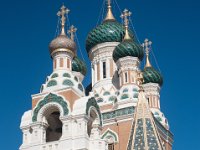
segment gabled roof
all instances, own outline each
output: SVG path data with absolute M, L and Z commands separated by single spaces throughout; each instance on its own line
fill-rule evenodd
M 161 139 L 158 132 L 150 109 L 146 97 L 145 99 L 145 95 L 143 91 L 140 91 L 138 99 L 138 103 L 136 107 L 136 110 L 132 126 L 130 137 L 128 145 L 127 150 L 162 150 L 164 149 L 162 145 Z

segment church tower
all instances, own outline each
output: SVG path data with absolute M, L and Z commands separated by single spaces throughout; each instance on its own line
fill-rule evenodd
M 82 81 L 86 73 L 86 68 L 84 63 L 76 56 L 76 44 L 74 40 L 74 32 L 76 32 L 76 28 L 72 25 L 67 34 L 65 30 L 66 16 L 70 11 L 63 5 L 57 15 L 60 17 L 61 27 L 61 32 L 49 45 L 50 52 L 53 62 L 53 71 L 51 75 L 47 77 L 46 81 L 41 88 L 40 93 L 32 95 L 32 109 L 23 114 L 20 127 L 23 133 L 23 142 L 19 150 L 81 150 L 106 150 L 106 143 L 102 140 L 100 135 L 102 128 L 101 116 L 99 107 L 94 98 L 85 96 L 85 90 L 82 84 Z
M 154 134 L 151 136 L 156 136 L 157 145 L 154 149 L 160 150 L 161 149 L 171 150 L 172 148 L 173 136 L 169 130 L 168 122 L 164 115 L 160 109 L 160 91 L 163 81 L 161 74 L 152 67 L 149 58 L 149 52 L 152 43 L 146 39 L 143 45 L 139 43 L 133 31 L 129 27 L 129 19 L 132 13 L 126 9 L 122 13 L 121 17 L 123 20 L 123 24 L 119 23 L 112 13 L 111 0 L 107 0 L 107 13 L 102 23 L 89 32 L 86 42 L 86 48 L 91 61 L 92 79 L 92 86 L 89 95 L 94 96 L 98 103 L 102 114 L 103 122 L 102 138 L 108 143 L 108 150 L 125 150 L 138 149 L 145 150 L 152 149 L 152 147 L 148 145 L 147 135 L 144 136 L 147 140 L 143 141 L 146 146 L 142 148 L 137 146 L 141 141 L 137 143 L 135 147 L 130 144 L 136 142 L 132 140 L 137 138 L 136 129 L 138 125 L 136 120 L 139 118 L 144 118 L 144 122 L 149 119 L 152 120 L 142 128 L 147 128 L 147 126 L 151 124 L 154 129 Z M 142 109 L 137 105 L 141 103 L 145 108 L 145 112 L 148 112 L 148 117 L 136 113 Z M 143 61 L 144 53 L 146 53 L 146 65 L 144 69 L 141 69 L 140 63 Z M 142 73 L 142 85 L 139 86 L 138 77 Z
M 126 9 L 122 12 L 121 17 L 124 23 L 119 23 L 113 14 L 111 0 L 106 0 L 107 11 L 104 20 L 99 25 L 89 32 L 86 41 L 86 48 L 91 64 L 92 80 L 90 86 L 85 89 L 82 83 L 87 71 L 86 65 L 77 55 L 77 48 L 75 39 L 77 29 L 72 25 L 68 30 L 66 27 L 68 15 L 70 11 L 63 5 L 58 13 L 60 25 L 60 32 L 58 36 L 50 42 L 49 48 L 51 57 L 53 62 L 53 70 L 52 74 L 48 76 L 44 84 L 42 85 L 39 93 L 32 95 L 32 106 L 31 110 L 25 112 L 22 118 L 20 126 L 23 134 L 23 141 L 20 150 L 118 150 L 172 150 L 173 135 L 170 131 L 168 122 L 161 109 L 160 91 L 163 84 L 163 79 L 161 74 L 151 65 L 150 56 L 152 42 L 146 39 L 143 44 L 139 43 L 135 34 L 129 26 L 130 22 L 131 12 Z M 143 61 L 144 55 L 146 60 L 144 69 L 141 65 Z

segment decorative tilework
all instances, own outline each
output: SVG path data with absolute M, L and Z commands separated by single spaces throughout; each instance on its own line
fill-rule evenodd
M 63 85 L 66 85 L 71 87 L 74 86 L 73 82 L 71 80 L 67 79 L 63 81 Z
M 34 109 L 33 114 L 32 121 L 35 122 L 37 121 L 37 118 L 39 110 L 47 104 L 53 102 L 57 103 L 62 106 L 64 114 L 62 115 L 67 115 L 68 113 L 69 112 L 67 103 L 65 102 L 63 98 L 54 94 L 51 93 L 48 95 L 42 100 L 38 103 L 36 108 Z
M 123 116 L 131 114 L 135 113 L 134 112 L 134 107 L 130 107 L 126 108 L 120 109 L 110 112 L 101 114 L 103 115 L 103 120 L 111 119 L 116 117 Z
M 58 83 L 54 80 L 52 80 L 48 82 L 47 87 L 50 87 L 58 85 L 56 84 Z

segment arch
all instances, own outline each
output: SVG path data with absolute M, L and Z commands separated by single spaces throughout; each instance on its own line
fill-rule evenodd
M 71 75 L 69 73 L 65 73 L 64 72 L 63 77 L 66 77 L 71 78 Z
M 95 126 L 98 125 L 100 126 L 100 118 L 98 113 L 95 107 L 91 106 L 89 110 L 88 116 L 89 118 L 87 125 L 87 132 L 89 137 L 90 137 L 93 127 L 94 124 Z
M 57 81 L 56 80 L 52 80 L 48 82 L 47 87 L 56 86 L 57 85 Z
M 74 86 L 73 82 L 71 80 L 67 79 L 63 81 L 63 85 L 70 86 L 70 87 Z
M 79 83 L 78 85 L 78 89 L 82 91 L 84 91 L 84 90 L 83 86 Z
M 108 128 L 103 134 L 101 138 L 105 140 L 109 143 L 117 143 L 118 141 L 118 137 L 117 133 L 112 130 Z
M 41 121 L 44 123 L 48 124 L 47 128 L 46 129 L 46 142 L 58 141 L 61 137 L 63 132 L 62 131 L 63 124 L 61 120 L 60 119 L 61 114 L 62 110 L 63 109 L 58 107 L 61 107 L 57 104 L 53 105 L 52 104 L 48 104 L 43 108 L 41 109 L 40 113 L 39 120 L 42 119 Z
M 138 98 L 138 93 L 135 93 L 133 96 L 133 98 Z
M 59 76 L 57 75 L 59 74 L 55 73 L 51 76 L 51 78 L 55 78 Z
M 117 98 L 115 97 L 117 96 L 111 96 L 109 99 L 109 101 L 115 102 Z
M 105 92 L 104 92 L 103 96 L 111 95 L 109 94 L 111 93 L 107 91 Z
M 51 94 L 49 94 L 42 100 L 38 103 L 36 108 L 34 109 L 33 114 L 32 121 L 34 122 L 38 121 L 38 117 L 39 118 L 41 122 L 42 118 L 42 116 L 45 111 L 46 113 L 46 110 L 54 108 L 58 108 L 61 114 L 59 115 L 63 116 L 68 115 L 68 113 L 69 111 L 67 102 L 60 96 L 58 96 L 55 94 L 49 93 Z M 39 114 L 41 115 L 38 115 Z
M 123 93 L 128 92 L 128 88 L 124 88 L 123 91 Z
M 102 98 L 98 98 L 97 101 L 97 103 L 99 103 L 103 102 L 103 99 Z
M 75 75 L 74 80 L 78 82 L 78 79 Z
M 93 97 L 89 99 L 86 105 L 86 115 L 90 116 L 89 115 L 90 111 L 93 106 L 96 110 L 99 118 L 100 125 L 102 126 L 102 117 L 100 111 L 99 104 L 98 106 L 97 102 L 94 97 Z
M 128 94 L 124 94 L 121 96 L 121 100 L 129 98 Z

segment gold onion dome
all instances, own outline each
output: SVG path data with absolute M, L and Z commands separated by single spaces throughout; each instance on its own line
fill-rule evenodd
M 65 15 L 68 14 L 69 10 L 70 9 L 68 9 L 63 5 L 60 10 L 57 14 L 57 15 L 61 17 L 61 31 L 60 35 L 53 40 L 51 42 L 49 46 L 50 53 L 51 55 L 56 52 L 61 51 L 65 51 L 70 52 L 74 54 L 75 54 L 76 50 L 76 43 L 74 41 L 73 36 L 73 32 L 77 31 L 76 30 L 75 28 L 72 32 L 70 28 L 71 38 L 68 37 L 65 32 L 65 25 L 66 19 Z M 73 27 L 72 25 L 71 29 Z
M 98 26 L 91 31 L 89 33 L 86 40 L 86 49 L 88 53 L 89 53 L 92 48 L 99 44 L 107 42 L 120 42 L 122 41 L 125 34 L 125 30 L 123 26 L 123 25 L 116 21 L 116 20 L 113 15 L 111 7 L 111 2 L 112 1 L 108 0 L 108 3 L 107 14 L 103 22 Z M 130 30 L 129 32 L 131 37 L 133 38 L 133 34 Z

